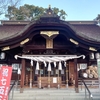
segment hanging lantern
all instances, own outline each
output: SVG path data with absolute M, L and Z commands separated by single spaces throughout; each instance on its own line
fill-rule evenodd
M 33 66 L 33 60 L 31 60 L 31 66 Z
M 90 53 L 90 59 L 94 59 L 94 53 Z
M 62 66 L 60 61 L 59 64 L 59 68 L 57 69 L 62 70 Z
M 37 62 L 36 66 L 36 70 L 39 70 L 39 62 Z
M 1 61 L 3 59 L 5 59 L 5 53 L 3 52 L 0 53 L 0 57 Z
M 54 67 L 56 67 L 56 62 L 54 62 Z
M 49 61 L 48 67 L 48 71 L 51 71 L 51 65 Z
M 95 54 L 96 59 L 99 59 L 100 58 L 100 54 L 98 53 Z

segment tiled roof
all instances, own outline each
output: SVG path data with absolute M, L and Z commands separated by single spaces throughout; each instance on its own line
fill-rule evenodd
M 0 40 L 1 40 L 11 37 L 9 38 L 14 37 L 25 27 L 25 26 L 26 25 L 0 25 Z
M 72 23 L 68 22 L 72 25 L 69 26 L 73 26 L 71 28 L 75 30 L 76 34 L 81 37 L 83 38 L 81 39 L 86 39 L 94 41 L 100 42 L 100 27 L 97 25 L 92 23 L 86 24 L 87 23 L 81 24 L 83 23 L 77 23 L 79 24 L 74 23 L 70 22 Z M 30 25 L 29 22 L 28 22 L 24 24 L 14 24 L 16 25 L 12 24 L 9 25 L 8 21 L 7 24 L 1 25 L 0 26 L 0 41 L 4 41 L 4 40 L 12 38 L 17 36 L 21 34 L 23 32 L 20 32 L 27 29 L 25 28 L 28 28 L 31 24 L 32 26 L 32 22 Z
M 89 25 L 83 24 L 84 25 L 79 24 L 81 25 L 73 25 L 75 30 L 76 30 L 76 34 L 82 37 L 84 38 L 82 39 L 86 39 L 94 41 L 100 42 L 100 27 L 98 25 L 94 24 L 87 24 Z

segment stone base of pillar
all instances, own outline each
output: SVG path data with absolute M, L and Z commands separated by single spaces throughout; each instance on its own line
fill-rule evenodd
M 20 89 L 20 93 L 23 93 L 23 90 L 25 89 L 21 88 Z
M 58 83 L 58 88 L 59 90 L 60 86 Z
M 48 85 L 48 88 L 50 88 L 50 85 Z
M 30 88 L 32 88 L 32 82 L 30 82 Z
M 76 88 L 75 89 L 76 93 L 79 93 L 79 88 L 74 87 Z
M 39 83 L 39 88 L 41 88 L 41 83 Z
M 38 83 L 40 89 L 41 87 L 41 80 L 39 80 L 39 85 Z
M 68 84 L 66 84 L 66 88 L 68 89 Z

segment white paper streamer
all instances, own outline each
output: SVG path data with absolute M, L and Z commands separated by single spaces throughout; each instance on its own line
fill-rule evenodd
M 18 70 L 17 74 L 21 74 L 21 71 L 19 67 Z
M 36 70 L 39 70 L 39 62 L 37 62 L 36 66 Z
M 33 66 L 33 60 L 31 60 L 31 66 Z
M 51 65 L 49 61 L 48 67 L 48 71 L 51 71 Z
M 56 67 L 56 62 L 54 62 L 54 67 Z
M 61 70 L 62 70 L 62 66 L 61 62 L 59 62 L 59 65 L 58 69 Z
M 44 65 L 46 68 L 46 64 L 47 65 L 45 61 L 44 60 Z
M 64 62 L 64 66 L 66 67 L 66 62 Z

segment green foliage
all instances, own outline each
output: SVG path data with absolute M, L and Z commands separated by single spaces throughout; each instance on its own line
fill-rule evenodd
M 98 25 L 100 25 L 100 14 L 98 14 L 98 15 L 94 20 L 98 22 Z
M 21 6 L 18 8 L 13 6 L 9 6 L 8 9 L 7 14 L 5 16 L 10 20 L 36 20 L 40 18 L 40 16 L 42 16 L 46 10 L 45 8 L 32 5 L 24 4 L 26 5 Z M 67 14 L 64 12 L 66 11 L 60 10 L 59 9 L 54 7 L 53 9 L 52 7 L 53 12 L 59 16 L 60 16 L 61 19 L 65 20 L 65 18 Z

